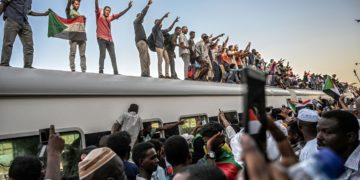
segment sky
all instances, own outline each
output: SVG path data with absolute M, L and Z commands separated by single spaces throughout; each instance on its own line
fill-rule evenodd
M 197 33 L 196 41 L 200 40 L 200 35 L 204 33 L 217 35 L 223 33 L 230 37 L 229 44 L 237 44 L 244 49 L 248 42 L 252 42 L 252 48 L 257 49 L 265 60 L 285 58 L 294 67 L 294 71 L 302 76 L 304 70 L 324 74 L 337 74 L 341 81 L 358 82 L 353 73 L 354 68 L 360 73 L 360 65 L 355 67 L 355 62 L 360 62 L 360 23 L 356 23 L 353 19 L 360 18 L 360 0 L 304 0 L 298 1 L 290 0 L 181 0 L 154 0 L 144 21 L 145 32 L 149 35 L 155 19 L 159 18 L 167 12 L 171 12 L 169 18 L 164 20 L 163 27 L 168 27 L 173 20 L 179 15 L 180 19 L 178 26 L 188 25 L 189 30 Z M 134 0 L 132 9 L 118 20 L 112 22 L 112 32 L 118 64 L 119 73 L 125 75 L 140 76 L 140 61 L 134 39 L 133 22 L 137 13 L 144 8 L 148 0 Z M 47 37 L 48 17 L 29 17 L 29 21 L 32 27 L 34 40 L 34 67 L 40 69 L 48 69 L 69 71 L 69 43 L 65 40 Z M 86 32 L 88 37 L 86 53 L 87 59 L 87 72 L 98 73 L 99 52 L 96 37 L 95 7 L 94 0 L 82 0 L 79 12 L 87 18 Z M 50 8 L 60 16 L 65 17 L 65 7 L 68 0 L 33 0 L 32 11 L 43 12 Z M 10 66 L 23 67 L 23 60 L 22 46 L 18 37 L 14 45 Z M 107 5 L 111 6 L 113 12 L 120 12 L 128 6 L 128 0 L 99 0 L 100 7 Z M 157 77 L 157 58 L 154 52 L 149 51 L 151 58 L 150 72 L 152 77 Z M 181 58 L 176 58 L 176 71 L 179 77 L 183 79 L 183 62 Z M 104 73 L 112 74 L 113 72 L 110 59 L 107 53 Z M 77 71 L 80 71 L 80 63 L 79 54 L 77 53 L 76 61 Z M 0 34 L 3 34 L 4 21 L 0 21 Z M 3 35 L 0 35 L 0 43 L 3 39 Z

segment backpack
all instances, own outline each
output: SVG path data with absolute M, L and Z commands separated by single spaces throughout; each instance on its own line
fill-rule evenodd
M 151 51 L 156 52 L 155 42 L 153 34 L 151 33 L 147 39 L 148 44 L 149 48 Z

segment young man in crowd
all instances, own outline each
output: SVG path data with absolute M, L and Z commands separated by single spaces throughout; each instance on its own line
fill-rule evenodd
M 156 151 L 151 143 L 147 142 L 143 142 L 145 143 L 140 143 L 135 145 L 132 152 L 132 158 L 134 162 L 139 168 L 139 173 L 136 178 L 136 180 L 150 180 L 152 177 L 153 171 L 154 173 L 157 169 L 159 161 L 157 157 Z
M 159 164 L 156 171 L 153 172 L 151 180 L 162 180 L 166 179 L 165 173 L 166 165 L 164 150 L 164 145 L 161 141 L 154 139 L 147 142 L 152 143 L 156 151 L 159 162 Z
M 85 53 L 86 49 L 86 41 L 71 40 L 69 41 L 70 47 L 70 55 L 69 53 L 70 68 L 72 72 L 75 72 L 75 63 L 76 49 L 78 46 L 79 50 L 80 57 L 81 63 L 80 61 L 81 70 L 82 72 L 86 72 L 86 57 Z M 80 16 L 81 16 L 79 12 L 78 11 L 80 7 L 80 0 L 68 0 L 68 3 L 65 11 L 68 19 L 76 18 Z M 72 5 L 72 9 L 71 7 Z
M 235 180 L 238 173 L 241 169 L 240 165 L 236 162 L 230 148 L 225 142 L 225 138 L 224 134 L 222 134 L 224 130 L 222 126 L 218 123 L 210 123 L 205 125 L 204 125 L 201 131 L 202 132 L 202 136 L 204 140 L 206 151 L 205 163 L 209 165 L 216 165 L 225 175 L 229 180 Z
M 183 137 L 178 135 L 174 135 L 167 139 L 165 143 L 165 152 L 166 160 L 171 164 L 173 169 L 173 173 L 170 177 L 171 180 L 178 171 L 187 166 L 191 163 L 191 155 L 189 149 L 188 143 L 187 142 Z
M 330 148 L 334 151 L 344 160 L 345 164 L 345 173 L 338 179 L 346 179 L 351 180 L 360 179 L 360 158 L 359 131 L 359 125 L 356 117 L 349 112 L 341 110 L 335 110 L 333 111 L 325 112 L 322 116 L 317 125 L 317 144 L 319 149 L 326 147 Z
M 162 18 L 158 19 L 155 20 L 155 24 L 153 28 L 152 29 L 152 34 L 154 41 L 158 59 L 158 72 L 159 78 L 166 78 L 163 76 L 162 67 L 162 63 L 164 59 L 165 61 L 165 76 L 168 78 L 170 78 L 169 73 L 169 59 L 166 49 L 165 51 L 164 40 L 164 34 L 165 34 L 171 31 L 175 24 L 175 23 L 179 21 L 179 17 L 176 18 L 170 26 L 169 28 L 165 29 L 161 29 L 163 20 L 168 17 L 169 13 L 166 13 Z
M 134 22 L 133 22 L 135 34 L 135 40 L 136 46 L 139 52 L 140 63 L 141 67 L 141 76 L 144 77 L 150 77 L 150 55 L 149 55 L 147 39 L 145 31 L 143 25 L 144 18 L 149 8 L 152 3 L 152 0 L 148 0 L 148 2 L 144 9 L 143 9 L 141 13 L 138 13 L 136 18 Z
M 1 0 L 0 7 L 0 16 L 3 11 L 3 18 L 5 22 L 4 27 L 4 35 L 2 49 L 0 66 L 5 66 L 10 67 L 10 61 L 12 53 L 13 45 L 17 35 L 19 37 L 23 46 L 24 62 L 24 68 L 32 68 L 34 48 L 33 37 L 32 30 L 28 20 L 28 15 L 33 16 L 48 16 L 49 12 L 40 13 L 32 11 L 32 0 L 21 0 L 23 1 L 15 0 Z
M 177 76 L 177 74 L 175 68 L 175 60 L 176 56 L 175 51 L 176 46 L 178 46 L 177 39 L 177 38 L 181 33 L 181 29 L 180 27 L 176 27 L 174 33 L 169 36 L 167 40 L 165 40 L 165 48 L 169 57 L 170 64 L 171 78 L 172 79 L 179 79 Z
M 131 147 L 131 138 L 129 134 L 125 131 L 121 131 L 111 135 L 109 137 L 106 144 L 113 151 L 121 158 L 124 164 L 124 170 L 128 180 L 135 180 L 138 173 L 138 168 L 135 164 L 128 161 L 130 157 Z
M 183 59 L 184 65 L 184 79 L 188 79 L 188 69 L 190 65 L 190 50 L 189 41 L 188 41 L 186 36 L 188 32 L 188 30 L 187 26 L 183 26 L 181 30 L 181 34 L 179 36 L 179 40 L 178 38 L 179 44 L 179 56 Z
M 104 67 L 104 62 L 106 55 L 106 50 L 107 50 L 110 56 L 113 69 L 115 75 L 119 74 L 118 73 L 116 58 L 115 51 L 111 30 L 111 23 L 112 21 L 117 19 L 124 15 L 132 6 L 132 1 L 128 2 L 128 7 L 123 11 L 119 13 L 111 15 L 110 16 L 111 10 L 110 6 L 105 6 L 103 10 L 99 8 L 98 0 L 95 0 L 95 7 L 96 17 L 97 31 L 96 29 L 97 39 L 98 43 L 100 52 L 99 65 L 99 73 L 103 73 Z
M 316 136 L 317 132 L 316 128 L 318 121 L 320 118 L 317 112 L 309 109 L 304 109 L 300 110 L 297 117 L 298 121 L 298 126 L 304 137 L 304 139 L 306 143 L 305 145 L 300 152 L 299 159 L 301 161 L 311 158 L 311 156 L 317 152 L 317 143 Z

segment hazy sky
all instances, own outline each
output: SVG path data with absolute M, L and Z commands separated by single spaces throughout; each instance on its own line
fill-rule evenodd
M 360 74 L 360 67 L 355 67 L 355 62 L 360 62 L 360 23 L 355 23 L 354 18 L 360 18 L 360 0 L 303 0 L 299 1 L 289 0 L 186 0 L 154 0 L 145 19 L 144 25 L 147 35 L 151 30 L 154 20 L 169 11 L 171 16 L 163 22 L 166 28 L 176 16 L 180 16 L 179 26 L 187 25 L 189 29 L 197 32 L 197 41 L 201 33 L 216 34 L 225 33 L 230 36 L 230 44 L 239 44 L 243 49 L 248 41 L 252 42 L 252 48 L 256 48 L 266 60 L 284 58 L 289 61 L 294 68 L 295 72 L 301 74 L 305 69 L 317 73 L 337 74 L 341 81 L 357 82 L 352 69 L 357 68 Z M 146 4 L 147 0 L 134 0 L 133 7 L 130 11 L 118 20 L 112 22 L 112 31 L 120 74 L 139 76 L 140 72 L 139 58 L 134 39 L 133 21 L 136 15 Z M 69 70 L 69 43 L 65 40 L 47 37 L 48 17 L 29 17 L 33 32 L 35 46 L 34 67 L 41 69 Z M 96 30 L 94 4 L 94 0 L 83 0 L 79 12 L 87 17 L 87 24 L 86 29 L 88 38 L 86 51 L 88 72 L 98 72 L 98 62 L 99 52 L 96 37 Z M 68 0 L 33 0 L 33 11 L 43 12 L 50 8 L 61 16 L 65 17 L 65 7 Z M 10 66 L 23 67 L 23 55 L 20 40 L 17 37 Z M 101 8 L 106 5 L 112 6 L 112 12 L 119 12 L 127 7 L 128 1 L 124 0 L 99 0 Z M 157 77 L 157 61 L 155 53 L 151 52 L 151 76 Z M 176 69 L 179 77 L 183 78 L 183 64 L 182 59 L 176 58 Z M 113 73 L 108 53 L 105 62 L 105 73 Z M 0 33 L 3 34 L 4 22 L 0 22 Z M 80 70 L 78 53 L 76 63 L 78 72 Z M 0 43 L 4 37 L 0 35 Z

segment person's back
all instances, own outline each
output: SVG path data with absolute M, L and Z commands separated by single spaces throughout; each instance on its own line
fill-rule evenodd
M 136 141 L 140 131 L 143 129 L 142 121 L 139 115 L 135 112 L 125 112 L 118 118 L 117 122 L 121 124 L 121 131 L 125 131 L 129 133 L 131 137 L 131 146 L 132 148 Z

